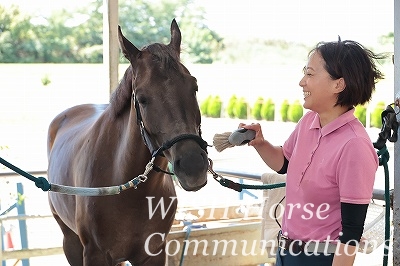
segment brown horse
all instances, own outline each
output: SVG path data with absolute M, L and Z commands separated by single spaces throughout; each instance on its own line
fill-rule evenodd
M 137 189 L 124 190 L 120 194 L 111 196 L 86 196 L 49 193 L 49 201 L 52 212 L 64 235 L 63 246 L 66 257 L 71 265 L 116 265 L 126 260 L 135 265 L 164 265 L 166 258 L 165 246 L 166 237 L 172 225 L 177 205 L 175 189 L 171 176 L 160 171 L 166 169 L 169 160 L 182 187 L 187 190 L 196 191 L 206 184 L 208 167 L 207 144 L 201 137 L 200 123 L 201 117 L 196 96 L 198 88 L 196 79 L 180 61 L 181 32 L 174 19 L 171 25 L 171 39 L 168 45 L 154 43 L 140 50 L 124 37 L 119 27 L 119 43 L 124 56 L 130 61 L 130 65 L 112 96 L 109 105 L 97 105 L 89 104 L 72 107 L 58 115 L 51 123 L 48 134 L 48 178 L 51 183 L 76 187 L 103 187 L 123 184 L 138 176 Z M 146 175 L 142 175 L 150 160 L 154 160 L 155 167 Z

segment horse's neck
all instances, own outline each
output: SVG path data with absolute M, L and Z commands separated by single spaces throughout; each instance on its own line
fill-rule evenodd
M 151 159 L 151 155 L 149 150 L 144 143 L 137 120 L 136 111 L 131 101 L 132 93 L 132 76 L 131 65 L 126 71 L 118 87 L 111 98 L 109 114 L 113 122 L 114 129 L 109 128 L 113 132 L 115 132 L 116 144 L 117 160 L 120 164 L 119 170 L 124 178 L 136 176 L 143 173 L 147 164 Z M 165 158 L 157 158 L 156 162 L 164 169 L 166 166 L 167 162 Z
M 119 164 L 118 169 L 120 173 L 116 178 L 120 178 L 120 183 L 124 183 L 140 175 L 144 174 L 148 165 L 152 158 L 149 150 L 145 145 L 136 122 L 136 113 L 131 112 L 127 124 L 123 126 L 124 131 L 119 142 L 118 153 L 118 158 L 117 160 Z M 148 177 L 150 177 L 146 182 L 146 186 L 149 188 L 156 189 L 163 181 L 161 179 L 162 173 L 153 170 L 149 172 Z M 157 156 L 153 164 L 162 169 L 166 169 L 168 162 L 165 157 Z M 143 184 L 139 185 L 143 187 Z
M 118 142 L 116 149 L 117 151 L 118 161 L 121 162 L 120 168 L 124 175 L 135 175 L 142 174 L 147 164 L 151 159 L 151 155 L 148 149 L 145 145 L 141 135 L 140 130 L 136 122 L 136 113 L 131 111 L 129 114 L 124 114 L 117 119 L 120 121 L 117 121 L 118 125 L 119 136 L 114 136 L 118 138 L 117 142 Z

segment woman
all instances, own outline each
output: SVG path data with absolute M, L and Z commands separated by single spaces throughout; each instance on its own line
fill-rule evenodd
M 365 129 L 354 115 L 354 106 L 368 102 L 371 98 L 376 82 L 384 77 L 373 61 L 382 57 L 374 54 L 355 41 L 342 41 L 336 42 L 320 42 L 309 54 L 309 59 L 304 71 L 304 75 L 299 84 L 304 94 L 304 108 L 311 110 L 305 114 L 283 146 L 275 146 L 264 139 L 260 124 L 240 125 L 240 127 L 256 130 L 256 137 L 248 144 L 254 147 L 267 165 L 279 173 L 287 173 L 285 212 L 279 237 L 279 250 L 276 261 L 277 265 L 341 265 L 353 265 L 358 244 L 362 234 L 367 210 L 372 194 L 375 175 L 378 165 L 377 154 Z

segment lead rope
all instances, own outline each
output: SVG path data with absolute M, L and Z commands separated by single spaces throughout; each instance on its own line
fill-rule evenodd
M 374 148 L 378 150 L 377 154 L 379 159 L 379 165 L 383 166 L 384 170 L 385 178 L 385 192 L 384 196 L 385 204 L 385 240 L 384 245 L 383 266 L 388 266 L 388 258 L 390 239 L 390 208 L 393 207 L 391 203 L 390 193 L 389 176 L 389 172 L 387 163 L 390 157 L 389 153 L 387 149 L 386 142 L 388 140 L 391 142 L 397 142 L 398 134 L 399 124 L 397 120 L 397 114 L 392 105 L 395 106 L 400 107 L 397 99 L 395 103 L 389 104 L 386 108 L 381 114 L 382 127 L 378 137 L 377 141 L 373 143 Z
M 223 186 L 234 190 L 240 192 L 244 189 L 261 189 L 259 190 L 268 189 L 272 189 L 284 187 L 286 186 L 286 182 L 271 184 L 256 185 L 242 184 L 238 183 L 222 177 L 220 174 L 216 173 L 213 169 L 213 162 L 209 157 L 209 167 L 208 171 L 212 174 L 213 178 Z
M 386 143 L 383 148 L 382 148 L 377 152 L 379 160 L 379 166 L 383 166 L 385 175 L 385 192 L 384 196 L 385 202 L 385 236 L 384 247 L 383 266 L 387 266 L 388 264 L 389 245 L 390 243 L 390 215 L 391 201 L 390 197 L 389 174 L 388 165 L 387 163 L 390 157 L 386 145 Z
M 132 179 L 126 183 L 121 185 L 114 186 L 93 188 L 83 187 L 76 187 L 54 184 L 49 183 L 47 179 L 43 177 L 36 177 L 24 171 L 0 157 L 0 163 L 17 173 L 25 177 L 34 182 L 36 186 L 44 191 L 49 191 L 56 192 L 64 194 L 72 195 L 87 196 L 98 196 L 115 195 L 132 187 L 136 189 L 139 184 L 146 181 L 148 173 L 153 169 L 155 157 L 154 156 L 146 166 L 144 173 Z

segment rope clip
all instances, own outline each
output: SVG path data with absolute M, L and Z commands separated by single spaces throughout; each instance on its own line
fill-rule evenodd
M 208 157 L 209 163 L 208 171 L 212 174 L 212 175 L 215 180 L 219 182 L 224 179 L 220 174 L 216 173 L 213 169 L 213 161 L 209 158 Z

